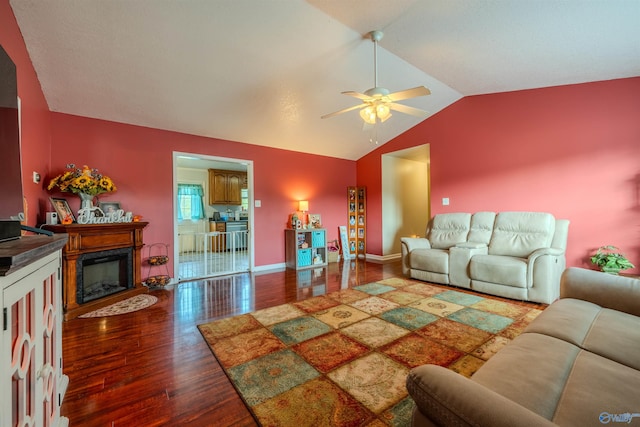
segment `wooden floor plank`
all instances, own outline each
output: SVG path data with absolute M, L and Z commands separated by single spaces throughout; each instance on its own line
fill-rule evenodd
M 63 343 L 64 371 L 71 379 L 62 408 L 62 414 L 70 419 L 70 426 L 164 426 L 171 425 L 241 427 L 257 425 L 226 376 L 197 329 L 198 324 L 312 297 L 312 291 L 294 270 L 287 269 L 268 273 L 248 274 L 184 283 L 171 290 L 157 290 L 150 292 L 160 300 L 152 307 L 129 314 L 100 318 L 74 319 L 63 323 Z M 368 263 L 359 260 L 344 268 L 343 263 L 330 263 L 326 270 L 326 292 L 338 291 L 343 285 L 354 286 L 401 275 L 400 261 L 383 264 Z
M 299 275 L 291 269 L 266 273 L 243 274 L 180 284 L 173 289 L 151 291 L 159 300 L 154 306 L 129 314 L 100 318 L 74 319 L 63 323 L 63 343 L 64 371 L 71 379 L 62 408 L 62 414 L 68 417 L 72 427 L 92 426 L 122 427 L 131 426 L 192 426 L 241 427 L 257 425 L 205 342 L 197 328 L 200 324 L 289 302 L 299 301 L 313 296 L 313 289 L 308 285 L 309 273 Z M 350 263 L 330 263 L 325 272 L 327 293 L 391 277 L 402 277 L 400 260 L 384 264 L 367 263 L 359 259 Z M 521 303 L 530 307 L 545 309 L 543 304 Z

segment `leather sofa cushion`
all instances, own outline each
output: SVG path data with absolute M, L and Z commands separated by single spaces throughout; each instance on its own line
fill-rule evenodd
M 564 393 L 558 404 L 558 408 L 552 421 L 557 424 L 563 426 L 573 425 L 578 426 L 597 426 L 606 424 L 600 418 L 603 413 L 615 415 L 634 413 L 638 413 L 638 391 L 640 387 L 640 371 L 619 364 L 614 361 L 586 351 L 581 351 L 566 382 Z M 636 423 L 638 419 L 633 419 L 631 425 Z M 616 425 L 621 423 L 610 423 Z
M 410 268 L 415 269 L 444 274 L 449 274 L 449 253 L 447 250 L 439 249 L 415 249 L 409 254 L 410 260 Z
M 640 372 L 636 370 L 584 350 L 565 341 L 537 333 L 524 333 L 490 359 L 471 379 L 537 413 L 559 425 L 600 425 L 599 416 L 604 412 L 615 414 L 637 412 L 637 391 L 640 387 Z
M 626 313 L 604 308 L 586 301 L 568 298 L 557 301 L 546 309 L 536 320 L 527 327 L 526 332 L 533 332 L 558 338 L 573 344 L 586 350 L 635 369 L 640 370 L 640 318 Z
M 478 212 L 473 214 L 471 221 L 470 230 L 467 238 L 468 242 L 484 243 L 488 245 L 491 239 L 496 213 L 492 212 Z
M 520 288 L 527 288 L 527 263 L 525 259 L 505 256 L 487 255 L 475 255 L 471 258 L 469 267 L 471 280 L 475 280 Z
M 454 246 L 458 243 L 465 242 L 469 232 L 471 217 L 471 213 L 453 213 L 449 214 L 441 214 L 434 216 L 429 236 L 428 237 L 432 248 L 439 249 L 447 249 Z
M 510 399 L 547 419 L 552 420 L 554 414 L 565 387 L 565 383 L 576 358 L 581 350 L 572 344 L 544 335 L 530 333 L 517 336 L 510 344 L 503 348 L 490 359 L 472 376 L 472 380 Z
M 489 244 L 489 254 L 494 255 L 502 255 L 520 257 L 526 258 L 537 249 L 550 247 L 552 242 L 555 230 L 555 218 L 550 213 L 534 212 L 502 212 L 497 215 L 491 240 Z

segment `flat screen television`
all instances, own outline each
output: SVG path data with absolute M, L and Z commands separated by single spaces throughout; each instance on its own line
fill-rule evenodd
M 19 114 L 17 90 L 17 81 L 16 66 L 4 49 L 0 45 L 0 155 L 0 241 L 9 238 L 16 238 L 20 236 L 20 227 L 19 222 L 23 217 L 23 195 L 21 165 Z M 16 222 L 18 221 L 17 234 L 15 237 Z

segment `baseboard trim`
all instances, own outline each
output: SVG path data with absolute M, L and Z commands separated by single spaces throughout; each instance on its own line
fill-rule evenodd
M 401 258 L 401 253 L 394 254 L 386 255 L 382 256 L 373 254 L 365 254 L 365 260 L 369 262 L 378 263 L 384 263 L 391 262 L 397 260 Z M 286 263 L 279 263 L 277 264 L 263 265 L 259 266 L 255 266 L 252 271 L 257 273 L 261 272 L 286 269 Z M 350 259 L 355 261 L 355 258 Z
M 366 261 L 370 262 L 379 263 L 381 264 L 391 262 L 397 260 L 401 258 L 401 253 L 395 253 L 397 254 L 382 255 L 384 256 L 372 254 L 366 254 Z
M 281 270 L 286 269 L 286 263 L 280 263 L 276 264 L 264 265 L 258 266 L 254 266 L 254 267 L 252 271 L 255 272 L 262 272 L 274 270 Z

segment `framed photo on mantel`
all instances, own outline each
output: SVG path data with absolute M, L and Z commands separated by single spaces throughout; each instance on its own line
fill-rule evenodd
M 106 215 L 117 212 L 121 207 L 119 202 L 100 202 L 99 205 L 100 208 L 104 213 Z
M 75 217 L 66 199 L 60 198 L 50 197 L 51 203 L 58 215 L 59 221 L 63 224 L 67 224 L 75 221 Z

